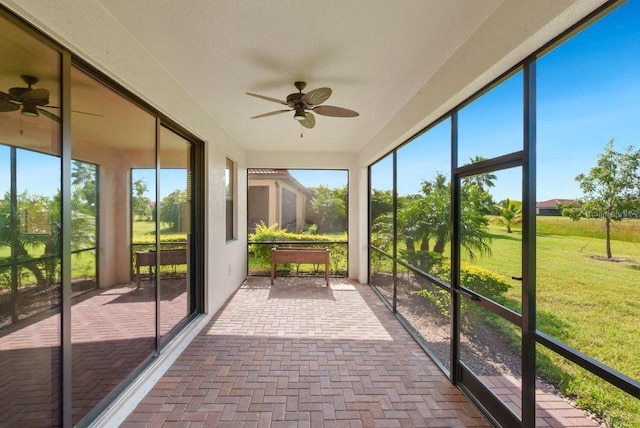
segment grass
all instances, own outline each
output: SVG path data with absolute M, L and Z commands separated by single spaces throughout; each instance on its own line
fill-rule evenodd
M 537 232 L 538 236 L 545 236 L 552 235 L 563 236 L 584 237 L 592 239 L 604 239 L 605 234 L 604 225 L 604 221 L 600 219 L 582 219 L 578 221 L 574 221 L 567 217 L 551 216 L 541 216 L 537 218 Z M 640 235 L 640 221 L 631 219 L 624 219 L 620 221 L 612 223 L 611 238 L 617 241 L 633 242 L 638 243 Z
M 537 265 L 536 288 L 537 328 L 633 379 L 640 380 L 640 288 L 640 220 L 625 220 L 614 223 L 612 246 L 613 257 L 627 259 L 623 262 L 600 261 L 592 256 L 605 256 L 605 243 L 601 220 L 584 219 L 577 222 L 561 217 L 537 217 L 536 261 Z M 610 427 L 640 427 L 640 401 L 539 344 L 537 348 L 537 369 L 539 374 L 577 402 L 580 407 L 603 417 Z M 503 275 L 510 288 L 502 303 L 521 314 L 521 282 L 510 278 L 522 275 L 521 248 L 522 235 L 519 229 L 508 235 L 505 227 L 492 222 L 490 227 L 492 255 L 472 259 L 463 254 L 463 262 Z M 509 343 L 519 343 L 520 334 L 497 324 L 498 329 L 506 335 Z M 385 257 L 380 266 L 380 271 L 390 271 L 391 265 Z
M 605 239 L 594 238 L 599 222 L 587 221 L 577 230 L 569 219 L 538 217 L 538 229 L 542 231 L 537 237 L 537 272 L 536 283 L 537 325 L 539 330 L 600 361 L 634 379 L 640 379 L 640 301 L 638 297 L 640 282 L 640 221 L 626 220 L 619 224 L 619 230 L 624 231 L 628 239 L 612 240 L 612 249 L 615 257 L 626 258 L 628 262 L 612 262 L 596 260 L 591 256 L 604 256 Z M 624 427 L 640 427 L 640 401 L 571 363 L 538 344 L 538 372 L 558 386 L 562 392 L 574 398 L 579 406 L 604 417 L 611 426 Z M 520 276 L 521 262 L 520 258 L 521 237 L 520 230 L 508 235 L 502 226 L 490 225 L 492 256 L 479 258 L 469 263 L 506 276 L 512 286 L 507 295 L 513 309 L 518 309 L 521 296 L 520 282 L 510 280 L 511 276 Z M 573 231 L 582 235 L 576 236 L 567 235 Z

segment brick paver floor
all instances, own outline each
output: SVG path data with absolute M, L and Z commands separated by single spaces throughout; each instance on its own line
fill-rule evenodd
M 395 318 L 370 287 L 347 280 L 333 279 L 330 287 L 323 286 L 322 278 L 278 278 L 272 287 L 268 278 L 249 278 L 214 317 L 131 414 L 122 426 L 127 428 L 156 426 L 272 427 L 322 426 L 327 427 L 488 427 L 488 423 L 459 390 L 452 385 Z M 539 420 L 540 426 L 562 426 L 561 421 L 551 419 Z

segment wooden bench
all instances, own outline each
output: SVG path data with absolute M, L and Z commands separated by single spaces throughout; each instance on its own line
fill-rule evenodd
M 271 261 L 271 284 L 273 284 L 276 276 L 276 265 L 280 263 L 313 264 L 325 264 L 325 278 L 327 286 L 329 285 L 329 250 L 325 248 L 277 247 L 272 248 Z
M 187 248 L 180 248 L 178 249 L 168 249 L 160 250 L 160 265 L 180 265 L 187 264 Z M 148 250 L 144 251 L 136 252 L 136 264 L 137 288 L 140 288 L 140 266 L 149 266 L 149 272 L 152 273 L 152 269 L 156 266 L 156 250 Z

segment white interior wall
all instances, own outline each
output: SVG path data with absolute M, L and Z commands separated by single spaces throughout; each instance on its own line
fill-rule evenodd
M 237 225 L 237 240 L 227 243 L 225 237 L 225 223 L 220 214 L 225 212 L 225 177 L 226 157 L 235 161 L 237 166 L 237 189 L 246 189 L 246 154 L 241 145 L 230 137 L 175 81 L 171 75 L 95 0 L 71 0 L 64 3 L 33 0 L 3 1 L 3 5 L 57 41 L 79 57 L 205 141 L 206 174 L 205 191 L 205 219 L 206 310 L 210 314 L 215 313 L 242 282 L 246 275 L 246 192 L 242 190 L 237 193 L 238 220 Z

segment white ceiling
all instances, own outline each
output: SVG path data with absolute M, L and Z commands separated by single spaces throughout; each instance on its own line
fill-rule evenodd
M 361 159 L 372 159 L 428 124 L 601 4 L 604 0 L 306 0 L 181 0 L 63 0 L 54 3 L 31 0 L 2 0 L 18 12 L 37 17 L 37 21 L 80 54 L 98 55 L 96 61 L 119 81 L 123 71 L 130 72 L 127 87 L 164 111 L 175 101 L 168 93 L 186 94 L 192 100 L 185 106 L 184 98 L 174 102 L 184 116 L 194 102 L 207 114 L 198 118 L 209 118 L 249 151 L 306 152 L 358 152 Z M 245 95 L 247 91 L 282 100 L 295 90 L 293 83 L 298 80 L 307 81 L 307 90 L 328 86 L 334 93 L 326 103 L 359 111 L 359 118 L 335 118 L 316 115 L 317 125 L 300 137 L 301 128 L 290 112 L 255 120 L 252 116 L 284 108 L 278 104 Z M 147 53 L 183 90 L 173 92 L 156 83 L 157 75 L 147 77 Z M 137 51 L 126 44 L 139 42 Z M 77 107 L 91 111 L 91 105 Z
M 360 151 L 418 91 L 430 77 L 500 4 L 502 0 L 410 1 L 305 1 L 202 1 L 178 2 L 151 0 L 100 0 L 104 6 L 166 69 L 201 106 L 207 110 L 230 135 L 251 150 L 312 151 Z M 293 112 L 252 120 L 252 116 L 284 108 L 278 104 L 247 96 L 244 92 L 253 92 L 282 100 L 296 90 L 292 84 L 298 80 L 307 81 L 307 90 L 327 86 L 333 89 L 333 96 L 324 104 L 345 107 L 360 112 L 358 118 L 335 118 L 316 115 L 317 125 L 300 137 L 301 126 L 293 119 Z

